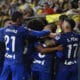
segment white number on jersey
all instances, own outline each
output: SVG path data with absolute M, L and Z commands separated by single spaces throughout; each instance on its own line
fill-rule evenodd
M 8 37 L 10 36 L 6 35 L 5 34 L 4 40 L 5 38 L 6 50 L 9 51 L 9 48 L 6 46 L 8 45 L 10 40 L 11 40 L 12 46 L 11 50 L 12 48 L 12 52 L 15 52 L 15 40 L 16 40 L 15 36 Z
M 71 44 L 67 46 L 68 48 L 68 59 L 72 58 L 71 57 L 71 53 L 73 49 L 72 50 L 73 46 L 75 48 L 74 51 L 73 55 L 74 53 L 73 58 L 77 57 L 76 56 L 77 51 L 78 47 L 78 44 L 72 44 L 74 45 Z

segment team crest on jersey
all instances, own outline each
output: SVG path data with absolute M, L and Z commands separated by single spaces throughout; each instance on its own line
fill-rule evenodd
M 60 39 L 60 36 L 56 36 L 55 39 L 58 40 Z
M 44 58 L 46 56 L 44 54 L 38 53 L 38 55 L 40 58 Z

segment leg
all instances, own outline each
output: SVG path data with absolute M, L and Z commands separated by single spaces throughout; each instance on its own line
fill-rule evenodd
M 39 72 L 37 71 L 32 71 L 32 80 L 39 80 Z
M 62 64 L 60 64 L 56 77 L 56 80 L 68 80 L 68 74 L 69 72 L 67 66 L 65 66 Z
M 52 75 L 50 73 L 40 72 L 40 76 L 39 77 L 40 79 L 38 80 L 52 80 Z
M 7 80 L 8 76 L 9 76 L 10 68 L 8 65 L 9 64 L 4 63 L 3 69 L 0 77 L 0 80 Z
M 12 80 L 28 80 L 27 72 L 26 71 L 24 66 L 22 65 L 24 64 L 14 64 L 11 66 L 12 74 Z
M 78 73 L 77 64 L 73 64 L 75 65 L 72 65 L 70 70 L 69 79 L 67 80 L 78 80 Z

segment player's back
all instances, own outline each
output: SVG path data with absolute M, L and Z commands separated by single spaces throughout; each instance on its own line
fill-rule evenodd
M 70 33 L 65 33 L 61 34 L 60 38 L 59 38 L 58 42 L 64 46 L 64 49 L 62 53 L 63 55 L 63 59 L 65 62 L 66 65 L 68 61 L 69 63 L 70 61 L 74 63 L 76 63 L 77 57 L 77 52 L 79 47 L 80 35 L 74 32 L 68 32 Z
M 52 68 L 53 56 L 53 52 L 48 52 L 46 55 L 45 53 L 43 54 L 37 50 L 35 50 L 34 54 L 33 52 L 34 61 L 33 59 L 32 70 L 35 71 L 33 70 L 37 71 L 41 71 L 50 73 Z M 35 45 L 36 49 L 38 45 L 39 47 L 39 45 L 45 48 L 48 46 L 44 43 L 36 42 Z
M 24 27 L 20 26 L 13 25 L 8 27 L 7 27 L 3 29 L 4 41 L 5 41 L 6 49 L 5 57 L 9 59 L 18 60 L 18 61 L 22 61 L 22 55 L 24 48 L 24 40 L 26 36 L 24 36 L 24 31 L 25 33 L 24 29 L 25 31 Z

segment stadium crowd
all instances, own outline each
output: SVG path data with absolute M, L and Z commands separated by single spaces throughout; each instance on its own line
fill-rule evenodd
M 77 59 L 77 55 L 80 56 L 78 53 L 80 53 L 79 46 L 80 48 L 80 0 L 1 0 L 0 3 L 0 48 L 0 80 L 80 80 L 80 71 L 79 67 L 77 71 L 77 67 L 79 66 L 80 68 L 80 65 L 76 65 L 80 62 L 79 56 Z M 68 49 L 69 47 L 69 51 Z M 77 60 L 78 58 L 78 62 Z
M 12 15 L 14 11 L 15 11 L 19 10 L 25 12 L 23 13 L 28 15 L 26 16 L 38 15 L 45 16 L 43 15 L 52 14 L 61 13 L 69 11 L 75 13 L 77 12 L 77 14 L 80 10 L 80 1 L 78 0 L 43 0 L 45 1 L 41 0 L 1 0 L 4 2 L 0 2 L 1 3 L 0 6 L 0 14 L 3 15 L 8 15 L 6 16 L 11 15 Z M 32 13 L 32 15 L 29 14 Z M 26 13 L 25 11 L 26 9 Z

